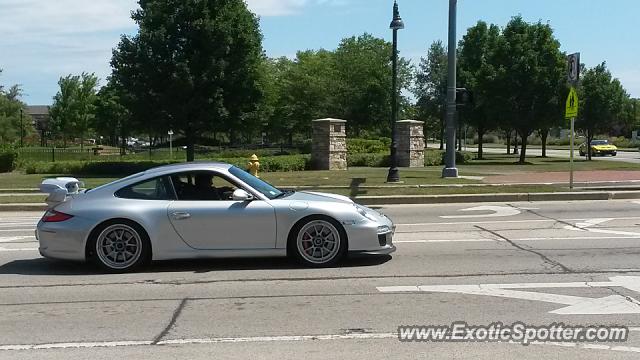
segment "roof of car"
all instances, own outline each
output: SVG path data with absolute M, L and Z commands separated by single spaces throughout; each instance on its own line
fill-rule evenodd
M 182 170 L 187 170 L 208 168 L 227 169 L 233 165 L 221 162 L 203 161 L 197 161 L 195 162 L 179 163 L 161 166 L 149 169 L 145 173 L 149 174 L 154 173 L 169 171 Z

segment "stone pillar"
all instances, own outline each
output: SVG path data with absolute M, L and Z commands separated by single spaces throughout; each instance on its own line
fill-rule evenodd
M 398 166 L 403 167 L 424 167 L 424 158 L 425 140 L 423 132 L 423 126 L 424 122 L 413 120 L 402 120 L 396 122 L 397 130 L 397 146 Z
M 312 165 L 315 170 L 347 170 L 347 165 L 346 126 L 346 120 L 328 118 L 324 119 L 312 120 L 313 135 L 312 142 Z

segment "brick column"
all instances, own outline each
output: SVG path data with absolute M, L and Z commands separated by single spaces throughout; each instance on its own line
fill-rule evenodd
M 401 167 L 424 167 L 424 157 L 425 141 L 423 131 L 423 126 L 424 122 L 413 120 L 401 120 L 396 123 L 397 129 L 397 145 L 398 165 Z
M 347 157 L 346 134 L 345 125 L 346 127 L 346 120 L 328 118 L 326 119 L 320 119 L 312 121 L 313 136 L 312 141 L 312 165 L 315 170 L 347 170 Z

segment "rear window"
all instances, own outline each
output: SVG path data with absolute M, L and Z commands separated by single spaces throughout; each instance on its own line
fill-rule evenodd
M 114 195 L 120 198 L 144 200 L 174 200 L 175 198 L 172 186 L 168 177 L 164 176 L 127 186 L 117 191 Z

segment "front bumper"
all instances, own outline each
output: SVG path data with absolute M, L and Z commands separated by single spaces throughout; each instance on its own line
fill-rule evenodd
M 397 249 L 393 243 L 393 238 L 395 231 L 395 226 L 391 220 L 383 214 L 367 209 L 372 218 L 345 227 L 348 237 L 350 254 L 384 255 L 392 253 Z

